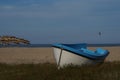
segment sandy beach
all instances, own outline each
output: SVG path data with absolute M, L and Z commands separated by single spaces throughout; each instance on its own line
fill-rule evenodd
M 0 48 L 0 63 L 15 64 L 30 63 L 36 63 L 34 64 L 41 63 L 55 63 L 55 61 L 53 53 L 53 48 L 51 47 L 45 48 L 47 47 L 42 48 L 44 47 L 40 48 L 42 47 L 38 48 L 24 48 L 14 47 L 12 48 Z M 100 48 L 106 49 L 110 51 L 110 53 L 106 59 L 105 61 L 120 61 L 120 46 L 115 46 L 117 47 L 113 46 L 115 47 L 102 47 Z M 88 47 L 89 49 L 94 50 L 98 47 Z
M 24 63 L 36 63 L 34 64 L 39 63 L 54 63 L 55 60 L 54 60 L 52 48 L 19 48 L 16 47 L 12 48 L 0 48 L 0 63 L 9 63 L 7 64 L 11 63 L 15 64 Z

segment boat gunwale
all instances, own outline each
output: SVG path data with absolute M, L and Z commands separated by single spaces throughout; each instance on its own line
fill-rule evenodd
M 58 48 L 86 58 L 91 59 L 91 60 L 101 60 L 104 59 L 109 54 L 109 52 L 105 55 L 104 56 L 95 56 L 93 57 L 93 55 L 87 54 L 87 55 L 82 55 L 82 54 L 80 54 L 80 50 L 78 54 L 78 51 L 76 50 L 76 51 L 69 50 L 70 49 L 62 48 L 62 47 L 56 45 L 54 45 L 52 47 Z M 59 45 L 64 46 L 63 44 L 59 44 Z M 84 52 L 81 52 L 81 53 L 84 53 Z M 66 46 L 65 46 L 66 47 Z M 74 49 L 74 48 L 73 49 Z M 89 56 L 88 56 L 89 55 Z

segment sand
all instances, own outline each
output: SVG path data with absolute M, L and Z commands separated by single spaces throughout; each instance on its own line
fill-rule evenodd
M 54 63 L 54 60 L 55 62 L 52 52 L 53 54 L 53 52 L 52 48 L 0 48 L 0 63 L 6 63 L 10 64 L 8 63 L 12 64 L 10 63 L 15 64 L 30 63 L 36 63 L 34 64 L 41 63 Z
M 15 47 L 11 48 L 0 48 L 0 63 L 15 64 L 31 63 L 37 64 L 38 63 L 55 63 L 55 61 L 53 53 L 53 48 L 50 47 L 46 48 L 47 47 L 43 48 L 26 48 Z M 120 61 L 120 46 L 115 46 L 117 47 L 113 46 L 115 47 L 100 47 L 106 49 L 110 51 L 110 53 L 107 57 L 105 61 Z M 89 47 L 89 49 L 94 50 L 96 50 L 94 49 L 98 47 L 96 47 Z

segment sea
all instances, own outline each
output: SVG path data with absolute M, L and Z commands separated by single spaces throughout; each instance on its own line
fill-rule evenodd
M 33 48 L 46 47 L 52 47 L 52 44 L 31 44 L 27 45 L 21 44 L 18 45 L 12 44 L 10 45 L 0 45 L 0 48 L 5 47 L 22 47 Z M 118 44 L 87 44 L 88 47 L 103 47 L 108 46 L 106 47 L 115 46 L 120 46 L 120 43 L 116 43 Z

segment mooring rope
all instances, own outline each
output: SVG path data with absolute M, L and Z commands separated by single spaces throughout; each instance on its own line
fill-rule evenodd
M 58 70 L 60 67 L 60 65 L 62 53 L 63 49 L 61 45 L 61 49 L 59 59 L 57 67 L 58 65 Z

